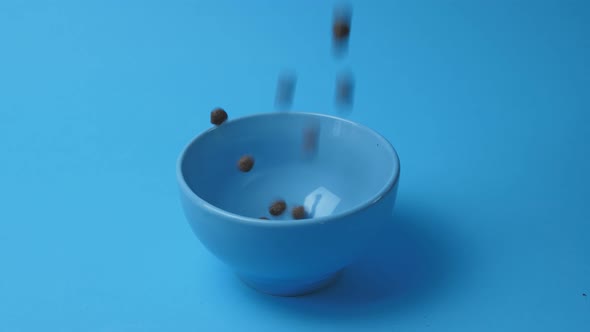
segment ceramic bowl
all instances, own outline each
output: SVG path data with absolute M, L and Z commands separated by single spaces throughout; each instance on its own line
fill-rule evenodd
M 391 218 L 396 195 L 400 169 L 398 156 L 392 145 L 382 136 L 369 128 L 341 118 L 313 113 L 277 112 L 252 115 L 228 121 L 199 135 L 186 146 L 177 162 L 177 177 L 183 209 L 193 231 L 206 248 L 234 271 L 245 283 L 258 290 L 275 295 L 289 296 L 305 294 L 327 285 L 348 265 L 364 251 L 379 232 L 383 223 Z M 288 209 L 279 217 L 269 214 L 269 206 L 276 200 L 285 200 Z M 238 160 L 245 155 L 253 156 L 254 165 L 250 171 L 244 172 L 238 168 Z M 306 213 L 305 219 L 293 219 L 291 209 L 298 205 L 304 206 Z M 264 216 L 270 220 L 259 219 Z

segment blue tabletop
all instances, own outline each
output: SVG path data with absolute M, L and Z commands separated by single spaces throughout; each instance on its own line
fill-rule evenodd
M 590 37 L 590 4 L 584 1 L 353 1 L 352 32 L 347 56 L 335 59 L 331 47 L 332 1 L 204 1 L 29 1 L 1 0 L 0 15 L 0 331 L 359 331 L 588 331 L 590 327 Z M 221 105 L 232 118 L 273 110 L 278 74 L 285 70 L 293 70 L 298 77 L 293 110 L 340 115 L 334 104 L 335 79 L 343 69 L 355 74 L 354 109 L 344 116 L 373 128 L 389 139 L 399 152 L 402 172 L 395 214 L 373 252 L 352 265 L 332 287 L 307 297 L 283 298 L 263 295 L 243 285 L 232 272 L 207 252 L 192 233 L 180 208 L 175 179 L 175 161 L 187 141 L 209 127 L 209 111 Z

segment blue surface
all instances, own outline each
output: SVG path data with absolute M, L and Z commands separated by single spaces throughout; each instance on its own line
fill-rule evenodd
M 308 294 L 331 283 L 339 273 L 362 255 L 374 255 L 370 248 L 386 223 L 392 223 L 392 214 L 399 182 L 400 168 L 399 159 L 392 145 L 382 136 L 367 127 L 340 118 L 314 113 L 292 112 L 267 112 L 228 121 L 199 135 L 183 151 L 178 161 L 177 174 L 180 196 L 185 214 L 195 234 L 206 248 L 238 274 L 249 285 L 265 293 L 274 295 L 291 296 Z M 246 153 L 251 155 L 253 167 L 244 172 L 237 161 Z M 280 199 L 286 206 L 278 214 L 268 207 Z M 304 218 L 295 218 L 291 211 L 298 205 L 305 209 Z M 310 132 L 316 137 L 307 145 Z
M 355 1 L 349 56 L 334 63 L 329 37 L 332 3 L 310 1 L 114 1 L 86 2 L 2 0 L 0 8 L 0 331 L 85 331 L 294 330 L 452 331 L 588 331 L 590 320 L 590 276 L 590 163 L 588 143 L 590 139 L 590 7 L 587 1 Z M 287 67 L 298 71 L 294 108 L 299 110 L 335 114 L 333 99 L 334 80 L 340 69 L 351 69 L 356 77 L 355 104 L 350 118 L 383 133 L 396 147 L 403 165 L 395 218 L 383 241 L 375 244 L 384 253 L 360 260 L 330 289 L 310 297 L 285 299 L 266 296 L 247 288 L 197 242 L 181 212 L 175 182 L 175 161 L 182 148 L 191 138 L 209 127 L 208 112 L 215 106 L 225 107 L 232 118 L 273 109 L 277 75 Z

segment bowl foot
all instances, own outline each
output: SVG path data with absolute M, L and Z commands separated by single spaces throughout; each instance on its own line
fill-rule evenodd
M 300 279 L 294 280 L 285 280 L 271 279 L 252 277 L 248 277 L 238 274 L 238 276 L 245 284 L 258 291 L 275 296 L 283 296 L 287 297 L 307 295 L 314 292 L 329 286 L 338 278 L 342 271 L 340 270 L 336 272 L 328 275 L 315 278 Z

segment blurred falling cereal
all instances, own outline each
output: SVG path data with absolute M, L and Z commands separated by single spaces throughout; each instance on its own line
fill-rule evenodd
M 344 56 L 347 53 L 351 28 L 352 10 L 350 6 L 346 5 L 338 5 L 334 10 L 332 26 L 332 35 L 334 55 L 338 57 Z
M 296 83 L 297 78 L 294 72 L 284 72 L 280 74 L 278 79 L 276 96 L 275 101 L 275 105 L 278 110 L 289 110 L 291 107 L 293 102 Z
M 316 151 L 318 147 L 319 131 L 319 126 L 316 126 L 310 125 L 306 127 L 305 127 L 303 131 L 303 148 L 304 152 L 312 152 Z
M 354 79 L 351 73 L 343 73 L 338 76 L 336 83 L 336 90 L 335 94 L 337 106 L 342 110 L 347 110 L 349 111 L 353 104 L 354 94 Z

